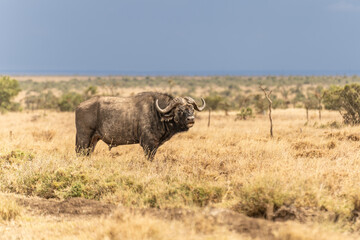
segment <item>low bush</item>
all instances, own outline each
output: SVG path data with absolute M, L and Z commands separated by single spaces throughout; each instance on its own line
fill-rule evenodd
M 252 184 L 247 184 L 241 187 L 237 195 L 240 197 L 240 201 L 234 208 L 234 210 L 244 213 L 248 216 L 255 217 L 266 217 L 267 211 L 270 207 L 274 210 L 280 209 L 279 208 L 284 205 L 290 205 L 295 202 L 296 196 L 294 192 L 290 192 L 283 188 L 282 189 L 281 183 L 276 181 L 273 179 L 268 179 L 264 178 L 262 179 L 258 179 L 251 183 Z
M 11 191 L 28 195 L 34 195 L 45 198 L 61 198 L 59 199 L 74 197 L 83 197 L 89 199 L 99 199 L 106 194 L 110 192 L 114 192 L 116 188 L 114 184 L 105 180 L 103 180 L 97 177 L 89 171 L 79 170 L 71 167 L 66 169 L 59 169 L 55 171 L 48 171 L 39 173 L 35 173 L 18 178 L 16 183 L 11 183 L 6 187 Z
M 246 120 L 253 117 L 253 113 L 252 108 L 248 107 L 246 108 L 241 108 L 240 113 L 237 113 L 235 120 Z

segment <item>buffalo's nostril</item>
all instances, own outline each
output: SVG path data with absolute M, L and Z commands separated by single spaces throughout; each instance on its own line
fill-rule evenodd
M 191 117 L 187 117 L 188 122 L 189 121 L 194 120 L 194 116 L 189 116 Z

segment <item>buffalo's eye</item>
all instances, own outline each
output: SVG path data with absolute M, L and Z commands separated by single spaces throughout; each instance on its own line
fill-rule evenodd
M 194 108 L 191 106 L 187 108 L 188 113 L 193 114 L 194 112 Z

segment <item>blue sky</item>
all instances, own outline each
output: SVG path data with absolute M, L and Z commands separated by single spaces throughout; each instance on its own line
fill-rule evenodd
M 164 0 L 37 0 L 0 0 L 0 73 L 16 72 L 21 73 L 99 73 L 103 74 L 120 73 L 134 73 L 215 74 L 219 73 L 228 74 L 260 73 L 265 74 L 283 73 L 288 74 L 304 73 L 309 74 L 360 74 L 360 0 Z

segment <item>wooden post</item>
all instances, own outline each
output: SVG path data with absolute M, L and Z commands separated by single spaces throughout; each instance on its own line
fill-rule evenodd
M 323 94 L 319 93 L 315 93 L 315 97 L 317 98 L 318 102 L 319 119 L 321 122 L 321 111 L 322 107 L 321 103 L 322 103 Z
M 210 127 L 210 123 L 211 113 L 211 108 L 209 108 L 208 122 L 208 127 Z
M 308 112 L 309 108 L 308 107 L 304 107 L 306 108 L 306 113 L 307 123 L 309 121 L 309 117 Z
M 318 103 L 319 117 L 320 122 L 321 120 L 321 110 L 322 108 L 321 103 L 322 99 L 320 96 L 318 99 L 319 103 Z
M 271 101 L 270 96 L 272 92 L 272 90 L 266 90 L 260 86 L 260 88 L 264 93 L 264 94 L 267 99 L 269 103 L 269 112 L 270 128 L 270 135 L 272 139 L 273 137 L 273 131 L 272 116 L 271 117 L 272 109 L 272 99 Z

